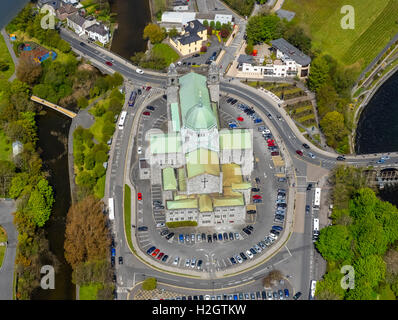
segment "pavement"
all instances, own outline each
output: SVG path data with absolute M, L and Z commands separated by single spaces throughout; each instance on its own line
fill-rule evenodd
M 13 300 L 13 287 L 14 267 L 16 254 L 17 240 L 17 231 L 13 221 L 14 216 L 11 214 L 16 210 L 14 201 L 10 200 L 0 200 L 0 225 L 7 231 L 8 242 L 6 251 L 0 271 L 0 300 Z
M 16 77 L 16 70 L 18 62 L 18 58 L 17 58 L 13 49 L 13 47 L 10 41 L 9 35 L 7 33 L 4 28 L 2 30 L 1 28 L 1 33 L 5 41 L 6 45 L 14 63 L 15 69 L 15 71 L 12 76 L 8 79 L 10 82 L 14 80 Z

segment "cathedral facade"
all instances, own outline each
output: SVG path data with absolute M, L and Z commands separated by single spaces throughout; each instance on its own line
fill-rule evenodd
M 169 66 L 168 78 L 167 99 L 168 133 L 153 132 L 149 134 L 150 145 L 149 152 L 152 184 L 161 183 L 165 208 L 166 222 L 181 221 L 196 221 L 199 226 L 215 226 L 237 224 L 244 224 L 246 217 L 246 207 L 250 202 L 251 183 L 250 178 L 254 166 L 252 132 L 247 129 L 221 129 L 219 115 L 219 74 L 217 66 L 213 63 L 210 67 L 207 77 L 193 72 L 178 77 L 174 64 Z

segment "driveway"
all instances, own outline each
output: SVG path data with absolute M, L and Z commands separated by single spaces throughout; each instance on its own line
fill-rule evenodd
M 17 237 L 17 232 L 14 224 L 13 223 L 13 218 L 14 218 L 12 214 L 15 210 L 15 205 L 14 201 L 9 200 L 0 200 L 0 223 L 5 229 L 7 233 L 8 241 L 7 249 L 4 258 L 3 263 L 0 269 L 0 300 L 13 300 L 13 281 L 14 265 L 16 253 Z

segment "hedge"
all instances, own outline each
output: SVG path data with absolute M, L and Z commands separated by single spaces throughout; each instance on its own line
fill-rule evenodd
M 198 225 L 196 221 L 176 221 L 174 222 L 166 222 L 166 224 L 168 228 L 172 228 L 185 227 L 196 226 Z

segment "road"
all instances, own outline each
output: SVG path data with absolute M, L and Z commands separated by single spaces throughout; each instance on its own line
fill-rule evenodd
M 309 282 L 315 275 L 313 267 L 313 247 L 311 239 L 313 217 L 304 217 L 304 232 L 294 232 L 286 246 L 277 254 L 264 264 L 256 267 L 247 272 L 212 280 L 209 287 L 209 280 L 183 277 L 154 269 L 144 263 L 132 254 L 125 242 L 123 219 L 123 191 L 125 171 L 125 160 L 132 128 L 133 120 L 136 114 L 136 108 L 130 108 L 124 131 L 117 130 L 113 144 L 113 155 L 110 166 L 110 179 L 108 195 L 115 198 L 115 218 L 114 230 L 117 241 L 117 255 L 124 256 L 124 264 L 116 266 L 118 281 L 119 299 L 127 299 L 127 290 L 132 287 L 136 282 L 141 281 L 150 276 L 156 277 L 160 281 L 175 286 L 204 289 L 219 288 L 225 288 L 231 286 L 243 285 L 251 281 L 260 279 L 273 268 L 281 268 L 294 277 L 291 279 L 294 289 L 305 293 L 309 291 Z M 283 141 L 291 157 L 298 176 L 298 186 L 304 187 L 306 183 L 307 169 L 308 164 L 329 170 L 336 166 L 336 154 L 319 149 L 307 141 L 298 130 L 290 119 L 277 103 L 258 90 L 246 86 L 235 80 L 229 79 L 222 79 L 220 85 L 221 94 L 237 97 L 240 101 L 253 106 L 257 111 L 272 115 L 271 123 L 277 129 L 273 134 Z M 148 84 L 154 87 L 165 88 L 167 75 L 145 71 L 142 75 L 135 72 L 135 67 L 125 60 L 100 48 L 88 44 L 80 45 L 80 40 L 71 34 L 62 33 L 62 37 L 70 43 L 72 47 L 106 72 L 118 71 L 129 80 L 129 85 L 133 84 L 137 86 Z M 361 156 L 347 156 L 345 163 L 358 166 L 366 166 L 378 159 L 381 155 L 363 155 Z M 296 155 L 296 150 L 301 150 L 304 142 L 311 146 L 311 152 L 316 156 L 313 160 L 305 151 L 303 157 Z M 391 154 L 391 158 L 386 164 L 398 164 L 398 154 Z M 143 103 L 146 93 L 136 102 L 137 108 Z M 111 68 L 104 64 L 112 59 L 114 60 Z M 305 201 L 312 201 L 304 195 Z M 281 116 L 281 120 L 277 120 L 277 116 Z
M 16 255 L 17 237 L 17 231 L 13 222 L 14 217 L 12 214 L 15 210 L 15 205 L 14 201 L 0 200 L 0 224 L 6 231 L 8 239 L 8 243 L 6 251 L 0 271 L 0 300 L 13 300 L 13 287 L 14 265 Z

